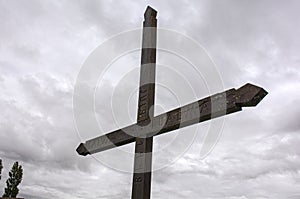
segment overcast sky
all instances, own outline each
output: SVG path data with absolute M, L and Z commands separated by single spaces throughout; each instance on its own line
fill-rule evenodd
M 4 162 L 3 176 L 0 182 L 0 190 L 4 190 L 8 172 L 14 161 L 19 161 L 25 171 L 19 196 L 28 199 L 80 199 L 107 199 L 130 198 L 131 194 L 133 154 L 134 148 L 133 144 L 92 156 L 80 157 L 75 150 L 80 143 L 99 134 L 88 129 L 84 132 L 74 120 L 73 93 L 80 71 L 91 53 L 105 41 L 122 32 L 142 27 L 143 14 L 148 4 L 158 11 L 158 27 L 174 31 L 182 35 L 167 50 L 171 51 L 185 38 L 189 38 L 203 47 L 204 51 L 191 50 L 185 53 L 198 57 L 211 58 L 205 66 L 196 63 L 191 67 L 181 56 L 159 49 L 157 60 L 157 81 L 155 114 L 160 113 L 209 95 L 211 90 L 219 92 L 225 89 L 238 88 L 248 82 L 264 87 L 269 93 L 257 107 L 246 108 L 242 111 L 217 120 L 223 127 L 216 132 L 212 127 L 214 123 L 207 122 L 154 138 L 154 153 L 152 191 L 152 198 L 161 199 L 201 198 L 206 199 L 300 199 L 300 68 L 300 23 L 299 18 L 300 2 L 296 0 L 234 0 L 220 1 L 216 0 L 172 1 L 127 1 L 65 0 L 61 1 L 23 0 L 0 0 L 0 157 Z M 136 50 L 119 57 L 97 81 L 95 96 L 95 106 L 100 135 L 136 121 L 137 91 L 139 80 L 140 51 Z M 205 142 L 217 142 L 214 148 L 207 156 L 200 155 Z M 214 66 L 217 76 L 209 76 L 204 72 Z M 103 60 L 112 53 L 110 49 L 98 59 Z M 213 141 L 206 139 L 209 133 L 216 135 Z M 119 40 L 110 39 L 118 50 Z M 212 86 L 221 82 L 223 89 Z M 140 42 L 142 38 L 136 37 L 136 42 Z M 94 113 L 86 109 L 87 114 Z

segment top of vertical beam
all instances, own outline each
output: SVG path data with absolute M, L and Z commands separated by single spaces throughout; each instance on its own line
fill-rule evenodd
M 144 14 L 144 27 L 156 27 L 157 23 L 155 22 L 157 22 L 156 18 L 157 14 L 157 11 L 151 7 L 149 6 L 148 6 Z

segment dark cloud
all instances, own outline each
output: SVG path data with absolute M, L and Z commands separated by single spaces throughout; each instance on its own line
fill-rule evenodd
M 154 167 L 168 164 L 168 167 L 155 171 L 153 175 L 152 198 L 258 199 L 273 198 L 299 198 L 299 180 L 300 152 L 298 146 L 300 142 L 298 120 L 300 112 L 298 107 L 300 96 L 297 92 L 300 88 L 299 58 L 300 42 L 298 36 L 300 32 L 298 14 L 300 3 L 295 0 L 287 2 L 277 0 L 255 1 L 182 1 L 178 2 L 166 1 L 63 1 L 59 2 L 43 1 L 0 1 L 0 111 L 0 157 L 4 162 L 4 173 L 0 186 L 2 190 L 9 169 L 16 159 L 24 166 L 24 180 L 20 187 L 20 196 L 27 198 L 130 198 L 132 175 L 109 166 L 116 165 L 127 171 L 132 170 L 133 144 L 91 157 L 79 157 L 74 151 L 81 140 L 95 136 L 91 131 L 78 136 L 73 116 L 72 98 L 75 81 L 81 65 L 94 48 L 114 34 L 142 26 L 143 11 L 149 3 L 158 11 L 159 27 L 175 30 L 192 37 L 205 48 L 215 63 L 224 83 L 225 89 L 233 87 L 237 88 L 248 82 L 260 85 L 268 91 L 269 95 L 255 108 L 248 108 L 241 112 L 226 117 L 225 124 L 220 138 L 213 151 L 204 159 L 200 157 L 200 150 L 209 127 L 209 122 L 201 124 L 155 138 L 155 150 Z M 95 105 L 97 117 L 103 128 L 100 134 L 135 121 L 136 113 L 137 95 L 133 92 L 138 83 L 139 51 L 117 61 L 114 70 L 109 72 L 98 86 L 95 95 L 98 100 Z M 181 102 L 176 101 L 170 91 L 162 87 L 158 88 L 157 101 L 160 105 L 158 113 L 170 109 L 195 99 L 186 97 L 192 92 L 183 88 L 190 84 L 197 98 L 207 94 L 204 79 L 193 75 L 187 64 L 162 51 L 158 53 L 160 67 L 157 80 L 178 96 L 184 96 Z M 114 123 L 115 119 L 110 106 L 112 101 L 115 105 L 114 114 L 119 116 L 119 124 Z M 128 70 L 134 70 L 123 81 L 118 80 Z M 199 56 L 196 52 L 191 51 L 192 58 Z M 181 80 L 175 70 L 186 77 Z M 175 69 L 171 72 L 165 69 L 166 66 Z M 199 71 L 204 70 L 204 66 L 196 66 Z M 129 45 L 131 41 L 124 41 L 123 45 Z M 208 79 L 212 84 L 217 81 Z M 197 138 L 192 139 L 196 132 Z

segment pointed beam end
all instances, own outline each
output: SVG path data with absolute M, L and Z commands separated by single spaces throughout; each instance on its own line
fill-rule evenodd
M 148 5 L 144 14 L 145 19 L 153 17 L 154 18 L 156 18 L 157 12 L 156 10 L 149 6 Z
M 236 103 L 238 106 L 243 107 L 256 106 L 268 93 L 267 91 L 262 88 L 252 84 L 248 83 L 238 89 L 237 90 L 237 96 Z
M 86 148 L 83 143 L 80 143 L 80 144 L 76 150 L 79 155 L 81 155 L 85 156 L 91 153 L 86 149 Z

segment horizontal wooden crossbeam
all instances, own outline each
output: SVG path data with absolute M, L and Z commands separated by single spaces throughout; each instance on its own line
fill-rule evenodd
M 136 137 L 149 137 L 158 135 L 198 123 L 239 111 L 241 111 L 243 107 L 255 106 L 267 95 L 267 91 L 260 87 L 248 83 L 237 90 L 235 89 L 230 89 L 224 92 L 213 95 L 170 111 L 166 113 L 154 117 L 150 123 L 146 126 L 139 126 L 137 123 L 101 136 L 92 139 L 80 144 L 77 149 L 78 154 L 83 155 L 93 154 L 99 152 L 119 146 L 134 142 Z

